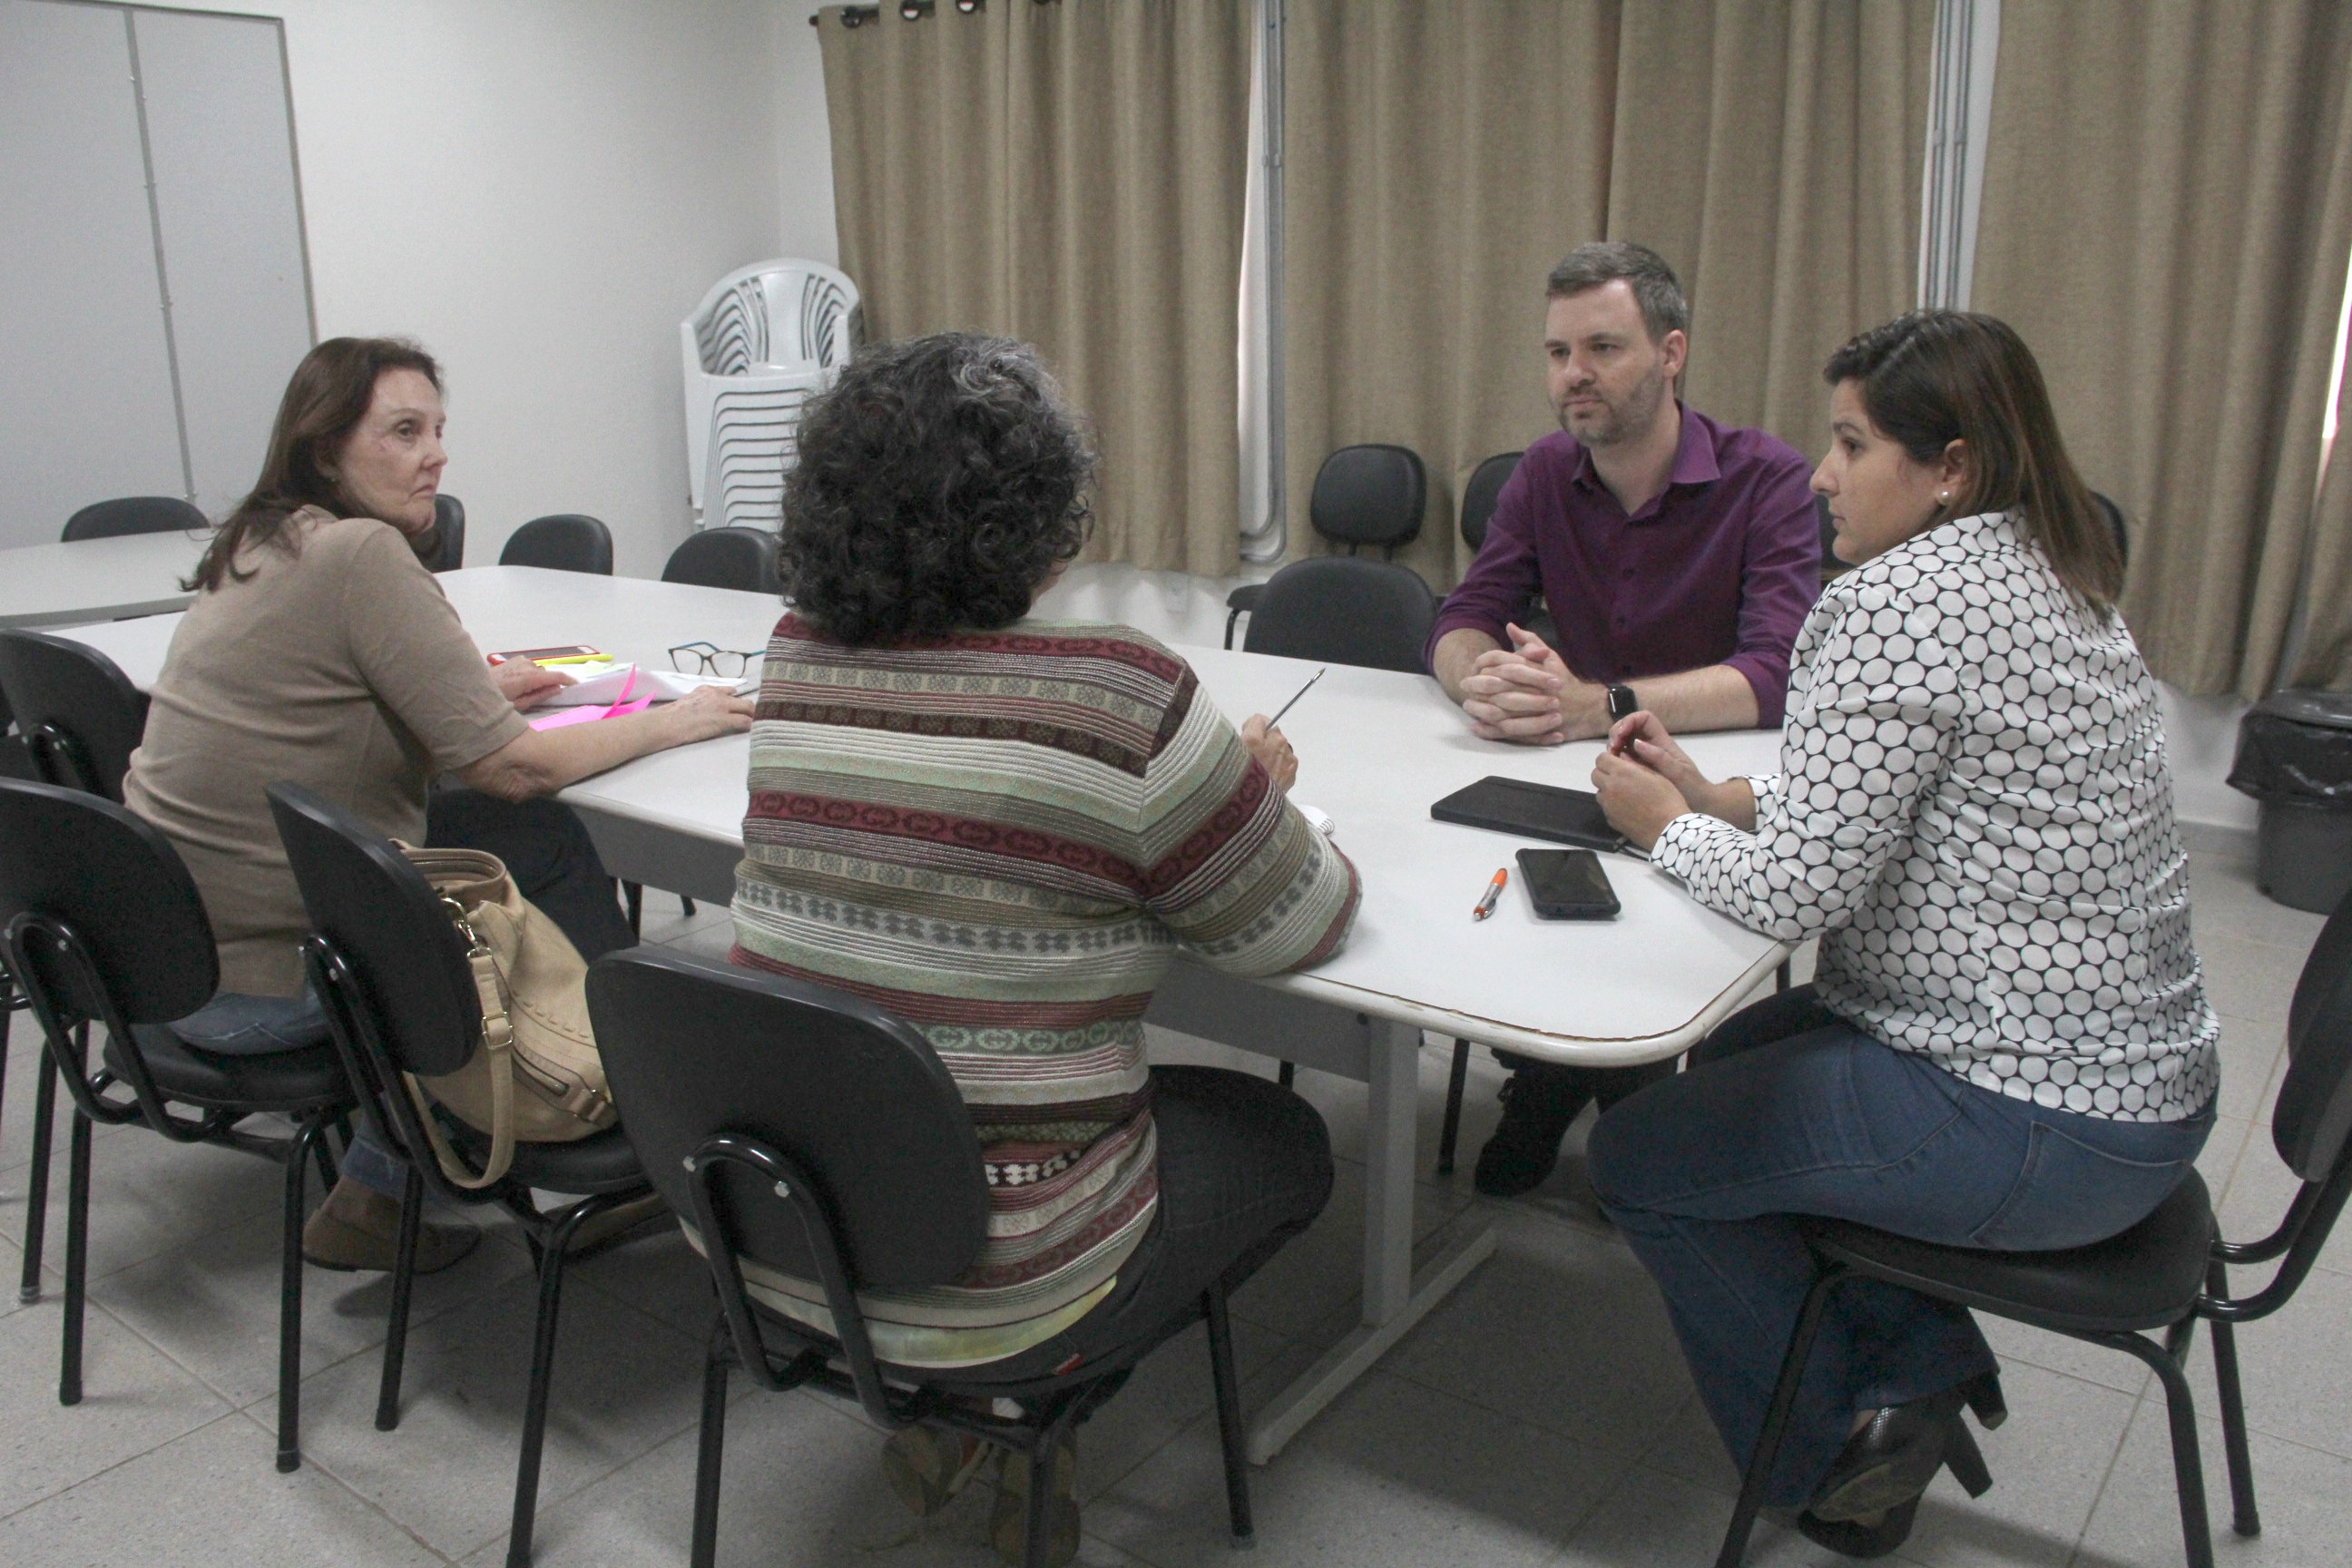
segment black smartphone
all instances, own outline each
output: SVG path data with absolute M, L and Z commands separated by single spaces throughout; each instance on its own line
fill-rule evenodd
M 1596 920 L 1614 918 L 1622 909 L 1596 852 L 1589 849 L 1526 849 L 1519 850 L 1517 857 L 1522 879 L 1538 918 L 1547 920 Z
M 1626 842 L 1608 822 L 1593 792 L 1490 775 L 1432 805 L 1431 815 L 1435 820 L 1507 832 L 1517 836 L 1610 851 L 1623 849 Z

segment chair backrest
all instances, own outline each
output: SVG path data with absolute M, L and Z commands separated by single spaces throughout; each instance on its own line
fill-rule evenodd
M 454 1072 L 469 1057 L 480 1031 L 481 1015 L 461 941 L 427 881 L 386 838 L 354 816 L 300 785 L 280 783 L 265 791 L 312 931 L 348 968 L 356 994 L 349 999 L 366 1009 L 385 1058 L 371 1074 L 382 1083 L 386 1067 L 425 1074 Z M 332 1018 L 335 1001 L 324 997 Z
M 1515 472 L 1524 453 L 1519 450 L 1489 457 L 1479 464 L 1464 488 L 1460 508 L 1459 528 L 1462 539 L 1475 552 L 1482 547 L 1489 521 L 1503 486 Z
M 1317 532 L 1337 542 L 1393 549 L 1417 537 L 1426 502 L 1426 473 L 1420 457 L 1406 447 L 1381 444 L 1366 444 L 1342 447 L 1329 455 L 1319 468 L 1310 493 L 1310 521 Z
M 175 497 L 125 497 L 99 502 L 79 509 L 65 523 L 60 539 L 68 542 L 134 534 L 173 531 L 201 531 L 211 526 L 204 513 L 188 500 Z
M 500 552 L 499 564 L 539 567 L 604 575 L 612 574 L 614 553 L 610 531 L 600 520 L 583 514 L 553 514 L 529 521 L 511 534 Z
M 686 1160 L 718 1133 L 751 1137 L 795 1161 L 823 1190 L 856 1283 L 914 1289 L 952 1281 L 971 1265 L 985 1237 L 987 1200 L 978 1138 L 954 1082 L 919 1031 L 877 1007 L 839 991 L 647 945 L 600 958 L 590 969 L 586 993 L 599 1047 L 628 1138 L 650 1179 L 676 1213 L 695 1214 Z M 808 1280 L 820 1277 L 796 1215 L 748 1167 L 719 1169 L 716 1187 L 739 1254 Z
M 175 849 L 156 827 L 122 806 L 83 791 L 41 783 L 0 779 L 0 925 L 8 929 L 13 967 L 71 1018 L 103 1017 L 106 1005 L 76 977 L 76 967 L 58 948 L 53 935 L 61 927 L 76 935 L 100 986 L 125 1024 L 162 1023 L 184 1016 L 210 1000 L 217 985 L 216 949 L 201 897 Z
M 780 594 L 779 543 L 776 534 L 761 530 L 737 526 L 704 529 L 691 535 L 671 553 L 661 574 L 661 581 L 770 594 Z
M 18 629 L 0 631 L 0 685 L 41 776 L 52 784 L 84 790 L 120 802 L 131 755 L 141 742 L 148 702 L 112 660 L 93 647 L 55 635 Z
M 2291 1004 L 2287 1035 L 2289 1064 L 2273 1114 L 2273 1141 L 2281 1158 L 2304 1182 L 2323 1182 L 2345 1157 L 2352 1132 L 2352 892 L 2347 894 L 2328 919 L 2306 959 Z
M 739 269 L 713 285 L 684 324 L 692 367 L 710 375 L 740 375 L 759 365 L 809 365 L 835 369 L 846 363 L 853 347 L 853 317 L 859 305 L 858 290 L 839 270 L 808 259 L 778 258 Z
M 463 503 L 456 497 L 444 493 L 436 495 L 436 518 L 438 543 L 432 558 L 427 563 L 429 570 L 438 573 L 462 568 L 466 529 L 466 514 Z
M 1423 672 L 1423 650 L 1436 615 L 1438 602 L 1419 575 L 1391 563 L 1331 555 L 1294 563 L 1274 574 L 1251 616 L 1244 645 L 1246 651 L 1416 673 Z
M 2125 514 L 2117 502 L 2102 493 L 2092 491 L 2092 498 L 2104 515 L 2116 544 L 2119 558 L 2127 567 L 2129 557 L 2129 539 Z

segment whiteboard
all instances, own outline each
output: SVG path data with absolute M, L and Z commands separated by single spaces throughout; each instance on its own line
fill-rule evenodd
M 190 470 L 195 503 L 216 519 L 241 499 L 257 479 L 277 405 L 294 367 L 312 344 L 310 308 L 278 25 L 270 20 L 138 9 L 131 16 L 146 117 Z
M 0 547 L 55 542 L 68 514 L 89 501 L 129 494 L 186 494 L 135 98 L 129 72 L 127 16 L 121 9 L 47 0 L 0 0 Z
M 281 29 L 278 21 L 61 0 L 0 0 L 0 547 L 54 542 L 69 513 L 92 501 L 130 494 L 182 495 L 218 517 L 257 477 L 277 402 L 290 371 L 313 339 Z

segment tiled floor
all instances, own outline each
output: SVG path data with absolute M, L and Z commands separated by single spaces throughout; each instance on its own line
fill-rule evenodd
M 136 1130 L 104 1132 L 97 1142 L 87 1400 L 70 1410 L 55 1404 L 58 1241 L 50 1241 L 52 1294 L 29 1308 L 0 1290 L 0 1564 L 494 1563 L 501 1561 L 531 1306 L 527 1258 L 510 1226 L 495 1226 L 467 1264 L 420 1285 L 401 1428 L 382 1435 L 369 1420 L 387 1289 L 382 1279 L 309 1273 L 303 1469 L 282 1477 L 272 1468 L 277 1170 L 257 1160 L 174 1146 Z M 1735 1486 L 1646 1278 L 1592 1211 L 1574 1158 L 1530 1201 L 1495 1205 L 1470 1194 L 1468 1162 L 1493 1122 L 1498 1073 L 1479 1052 L 1459 1175 L 1424 1179 L 1419 1220 L 1427 1243 L 1475 1224 L 1499 1227 L 1499 1253 L 1255 1479 L 1262 1564 L 1687 1565 L 1710 1561 Z M 680 1242 L 656 1234 L 579 1268 L 568 1285 L 539 1528 L 541 1563 L 625 1566 L 685 1561 L 705 1285 Z M 1904 1557 L 1918 1564 L 2172 1565 L 2181 1561 L 2161 1398 L 2126 1357 L 1996 1324 L 2015 1419 L 1984 1442 L 1998 1484 L 1979 1503 L 1938 1482 Z M 853 1412 L 813 1396 L 751 1393 L 740 1381 L 730 1432 L 721 1558 L 735 1564 L 989 1564 L 984 1488 L 921 1530 L 893 1501 L 874 1462 L 878 1438 Z M 2291 1308 L 2242 1335 L 2266 1532 L 2252 1543 L 2220 1533 L 2220 1563 L 2279 1568 L 2352 1563 L 2352 1251 L 2340 1240 Z M 2266 1137 L 2288 995 L 2319 921 L 2268 903 L 2236 860 L 2196 856 L 2197 936 L 2225 1023 L 2223 1118 L 2202 1163 L 2234 1235 L 2268 1228 L 2293 1189 Z M 1084 1435 L 1086 1563 L 1198 1564 L 1227 1559 L 1205 1352 L 1198 1330 L 1155 1358 Z M 1237 1338 L 1252 1401 L 1280 1386 L 1350 1321 L 1363 1183 L 1350 1157 L 1328 1214 L 1236 1298 Z M 32 1037 L 17 1024 L 0 1137 L 0 1276 L 13 1281 L 21 1258 Z M 1361 1089 L 1304 1074 L 1344 1157 L 1361 1151 Z M 684 922 L 660 896 L 648 935 L 702 948 L 723 942 L 723 914 Z M 1447 1043 L 1433 1040 L 1423 1057 L 1423 1169 L 1433 1162 Z M 1834 1561 L 1790 1533 L 1766 1530 L 1750 1561 L 1776 1565 Z M 2206 1457 L 2217 1521 L 2227 1520 L 2218 1428 L 2208 1422 Z M 1170 1059 L 1233 1059 L 1172 1037 L 1154 1044 Z M 2194 1376 L 2212 1414 L 2203 1357 Z

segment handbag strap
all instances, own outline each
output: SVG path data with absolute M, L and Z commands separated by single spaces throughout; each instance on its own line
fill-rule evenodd
M 445 898 L 459 930 L 469 939 L 468 963 L 477 988 L 482 1019 L 482 1047 L 491 1095 L 492 1145 L 481 1173 L 474 1173 L 442 1132 L 431 1100 L 412 1072 L 403 1074 L 431 1149 L 446 1178 L 462 1190 L 478 1191 L 505 1178 L 511 1167 L 516 1142 L 513 1104 L 513 1029 L 493 952 L 475 931 L 456 900 Z

